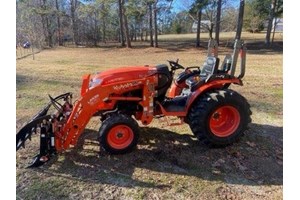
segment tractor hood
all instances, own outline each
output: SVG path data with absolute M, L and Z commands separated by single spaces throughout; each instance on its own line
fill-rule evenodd
M 156 67 L 152 66 L 144 65 L 146 66 L 125 67 L 122 67 L 114 69 L 110 69 L 102 72 L 97 72 L 96 74 L 92 75 L 84 75 L 83 77 L 83 81 L 81 91 L 81 95 L 83 96 L 87 90 L 92 88 L 98 85 L 105 85 L 116 84 L 120 82 L 124 82 L 132 80 L 136 80 L 144 78 L 148 76 L 150 76 L 156 73 L 157 71 Z
M 92 77 L 94 79 L 100 79 L 102 80 L 102 84 L 100 85 L 105 85 L 112 84 L 125 81 L 131 80 L 135 80 L 144 78 L 148 76 L 150 76 L 156 73 L 156 69 L 155 67 L 143 66 L 140 66 L 136 67 L 124 67 L 115 69 L 111 69 L 101 72 L 97 74 Z

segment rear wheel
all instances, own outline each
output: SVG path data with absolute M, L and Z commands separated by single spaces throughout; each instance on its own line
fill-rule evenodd
M 200 140 L 207 144 L 222 145 L 227 145 L 231 144 L 237 140 L 243 133 L 251 121 L 250 114 L 251 116 L 250 106 L 246 99 L 235 91 L 229 89 L 225 89 L 205 94 L 205 95 L 197 100 L 192 107 L 189 112 L 188 117 L 189 124 L 192 131 L 195 136 Z
M 100 128 L 99 132 L 100 138 L 100 144 L 102 149 L 112 154 L 121 154 L 129 152 L 137 145 L 138 140 L 139 130 L 137 122 L 129 116 L 121 114 L 117 115 L 113 115 L 104 120 L 101 127 Z

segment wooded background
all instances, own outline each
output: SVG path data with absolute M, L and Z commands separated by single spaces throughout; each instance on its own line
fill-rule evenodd
M 195 45 L 199 47 L 201 43 L 200 36 L 202 32 L 209 32 L 210 37 L 216 39 L 219 43 L 219 32 L 237 31 L 237 22 L 239 15 L 239 6 L 245 4 L 244 23 L 243 30 L 253 32 L 266 31 L 266 45 L 272 44 L 272 31 L 275 32 L 274 22 L 278 18 L 282 17 L 283 9 L 283 0 L 240 0 L 16 0 L 16 40 L 17 46 L 22 46 L 24 42 L 29 41 L 32 47 L 39 49 L 50 47 L 67 45 L 86 46 L 99 46 L 111 43 L 117 46 L 121 46 L 132 47 L 131 41 L 145 41 L 149 43 L 149 46 L 158 47 L 158 35 L 165 34 L 178 34 L 195 32 Z M 194 23 L 197 27 L 195 31 L 192 29 Z

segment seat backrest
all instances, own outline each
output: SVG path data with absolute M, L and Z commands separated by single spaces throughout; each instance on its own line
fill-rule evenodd
M 203 67 L 200 74 L 201 77 L 206 77 L 208 76 L 216 73 L 218 69 L 219 62 L 219 58 L 214 57 L 212 56 L 208 56 L 206 59 L 206 60 L 203 65 Z
M 223 62 L 221 66 L 220 65 L 220 70 L 225 73 L 226 73 L 231 69 L 232 59 L 232 55 L 228 54 L 225 56 L 225 57 Z

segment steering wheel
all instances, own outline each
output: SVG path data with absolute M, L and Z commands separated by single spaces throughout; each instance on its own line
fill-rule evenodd
M 173 71 L 179 69 L 184 69 L 184 67 L 182 65 L 178 64 L 178 58 L 176 62 L 174 61 L 172 61 L 168 60 L 169 63 L 171 67 L 172 72 Z

